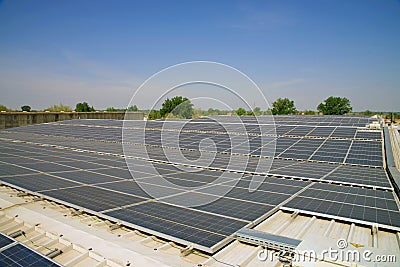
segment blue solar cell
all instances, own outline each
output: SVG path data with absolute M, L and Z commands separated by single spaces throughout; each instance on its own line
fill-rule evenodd
M 0 266 L 10 266 L 33 267 L 46 267 L 61 266 L 47 258 L 28 248 L 20 244 L 18 244 L 0 252 Z
M 0 248 L 1 248 L 10 244 L 14 242 L 15 241 L 10 238 L 0 233 Z

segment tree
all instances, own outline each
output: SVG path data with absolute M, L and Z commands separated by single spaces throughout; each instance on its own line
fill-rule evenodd
M 27 105 L 25 105 L 21 107 L 22 112 L 23 111 L 30 112 L 31 111 L 31 107 Z
M 204 111 L 200 109 L 193 109 L 193 117 L 191 118 L 199 118 L 203 116 L 205 112 L 206 111 Z
M 319 112 L 321 112 L 325 115 L 343 115 L 347 113 L 352 111 L 352 108 L 350 104 L 350 100 L 344 97 L 345 98 L 339 97 L 335 97 L 331 96 L 324 101 L 326 103 L 320 103 L 317 108 Z
M 131 106 L 126 110 L 130 112 L 135 112 L 139 111 L 138 107 L 135 105 Z
M 316 111 L 310 110 L 306 110 L 302 113 L 305 115 L 317 115 L 318 113 Z
M 366 116 L 372 116 L 376 113 L 371 112 L 373 111 L 367 110 L 361 113 L 363 114 L 361 115 Z
M 82 102 L 84 103 L 80 103 L 76 104 L 76 106 L 75 111 L 78 112 L 94 112 L 95 110 L 92 105 L 91 107 L 90 107 L 87 102 Z
M 247 113 L 245 109 L 243 108 L 238 108 L 240 109 L 236 110 L 236 114 L 239 116 L 245 116 Z
M 12 111 L 12 110 L 3 105 L 0 105 L 0 111 L 8 111 L 6 112 Z
M 108 112 L 115 112 L 118 110 L 113 107 L 110 107 L 105 110 Z
M 256 107 L 253 109 L 254 115 L 258 116 L 262 114 L 261 109 L 260 107 Z
M 269 108 L 262 114 L 265 115 L 272 115 L 272 110 L 273 109 Z
M 272 114 L 274 115 L 281 114 L 287 115 L 289 114 L 293 114 L 297 113 L 297 111 L 294 104 L 294 101 L 290 100 L 287 98 L 279 98 L 271 105 L 273 106 L 272 110 Z
M 208 110 L 204 112 L 205 115 L 210 116 L 214 116 L 219 115 L 219 112 L 221 112 L 217 109 L 209 108 Z
M 160 119 L 161 117 L 160 111 L 156 110 L 150 110 L 148 117 L 149 121 L 150 120 Z
M 160 110 L 160 114 L 163 118 L 167 117 L 170 113 L 174 115 L 175 116 L 184 118 L 188 119 L 192 118 L 193 114 L 193 105 L 188 98 L 180 96 L 176 96 L 175 98 L 169 99 L 167 98 L 162 105 L 162 107 Z
M 64 105 L 61 103 L 58 105 L 56 105 L 56 104 L 47 108 L 46 110 L 45 108 L 45 111 L 56 112 L 60 112 L 62 111 L 67 112 L 71 112 L 72 110 L 73 109 L 69 106 Z

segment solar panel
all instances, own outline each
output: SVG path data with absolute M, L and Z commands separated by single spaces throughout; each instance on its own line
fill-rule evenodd
M 94 172 L 86 171 L 79 171 L 63 172 L 55 174 L 55 176 L 62 178 L 63 178 L 77 182 L 87 184 L 95 184 L 100 183 L 113 182 L 122 180 L 123 179 L 119 178 L 113 176 L 105 175 L 101 173 L 104 169 L 102 169 L 97 172 L 93 171 Z
M 382 135 L 381 131 L 362 131 L 358 130 L 356 134 L 355 138 L 366 139 L 375 139 L 377 140 L 382 139 Z
M 248 201 L 244 201 L 236 199 L 224 198 L 220 198 L 213 202 L 196 208 L 197 210 L 206 211 L 211 213 L 223 215 L 242 220 L 245 220 L 250 222 L 255 220 L 262 216 L 266 213 L 272 210 L 276 206 L 267 204 L 262 204 Z M 172 202 L 190 201 L 192 200 L 197 201 L 200 199 L 208 199 L 208 195 L 201 193 L 193 193 L 189 193 L 181 194 L 164 199 L 164 200 Z M 247 211 L 251 210 L 251 212 Z
M 283 207 L 368 222 L 376 222 L 388 226 L 397 226 L 398 206 L 393 200 L 392 188 L 383 167 L 381 132 L 364 131 L 359 128 L 369 122 L 369 118 L 325 116 L 275 116 L 276 132 L 272 122 L 264 117 L 243 117 L 245 132 L 240 132 L 231 117 L 218 118 L 219 124 L 210 119 L 202 118 L 185 124 L 181 121 L 135 121 L 125 122 L 129 129 L 131 156 L 138 158 L 128 160 L 129 171 L 123 158 L 122 137 L 123 121 L 89 120 L 67 121 L 59 123 L 16 128 L 0 132 L 0 152 L 0 180 L 93 212 L 101 216 L 121 221 L 148 232 L 180 242 L 192 243 L 209 252 L 216 245 L 226 241 L 239 229 L 263 217 L 316 180 L 321 180 L 287 203 Z M 183 200 L 190 202 L 215 198 L 220 189 L 230 189 L 224 197 L 205 205 L 188 208 L 173 203 Z M 216 184 L 202 189 L 197 188 L 216 181 L 221 173 L 230 174 Z M 261 181 L 256 191 L 250 193 L 249 188 L 253 179 Z M 239 172 L 236 165 L 230 165 L 231 159 L 247 163 Z M 159 194 L 157 200 L 145 193 L 142 185 Z M 203 152 L 215 158 L 211 163 L 199 160 Z M 214 140 L 216 152 L 210 144 L 200 147 L 200 142 L 205 139 Z M 178 187 L 158 185 L 161 178 Z M 143 150 L 143 129 L 146 125 L 146 145 Z M 276 140 L 276 153 L 267 148 Z M 178 143 L 173 137 L 177 132 L 181 136 Z M 20 143 L 10 142 L 5 139 L 22 141 L 31 143 Z M 183 166 L 182 155 L 189 161 Z M 380 190 L 367 189 L 360 186 L 369 188 L 376 187 Z M 194 189 L 189 192 L 180 187 Z
M 75 186 L 79 186 L 81 184 L 70 181 L 58 178 L 54 176 L 43 174 L 33 174 L 35 175 L 30 175 L 6 177 L 1 178 L 2 181 L 12 184 L 31 191 L 36 192 L 44 190 L 50 190 L 54 189 L 71 187 Z
M 347 154 L 351 141 L 349 140 L 325 140 L 325 141 L 315 152 L 310 158 L 312 160 L 331 162 L 343 162 Z
M 366 141 L 353 141 L 353 143 L 350 150 L 345 163 L 364 165 L 377 166 L 383 166 L 382 146 L 382 142 Z
M 356 129 L 354 128 L 339 128 L 339 127 L 335 129 L 331 135 L 331 137 L 342 138 L 353 138 L 355 137 Z
M 11 175 L 31 174 L 36 173 L 34 172 L 36 171 L 8 164 L 7 163 L 6 165 L 4 161 L 2 165 L 0 162 L 0 177 L 5 177 Z M 1 158 L 0 161 L 1 163 Z
M 15 243 L 15 241 L 1 233 L 0 234 L 0 249 L 13 243 L 14 241 Z
M 82 186 L 73 188 L 44 191 L 39 191 L 48 196 L 70 203 L 74 205 L 95 211 L 103 211 L 127 205 L 136 204 L 145 201 L 146 199 L 131 195 L 123 194 L 119 192 L 107 190 L 95 187 L 87 186 Z
M 322 137 L 329 137 L 335 128 L 333 127 L 315 127 L 312 131 L 307 134 L 307 136 Z
M 389 188 L 391 187 L 391 185 L 384 169 L 378 168 L 370 169 L 372 168 L 367 168 L 356 166 L 341 166 L 333 172 L 327 175 L 323 180 L 330 180 L 340 182 L 344 182 L 374 186 L 377 186 Z
M 323 140 L 319 139 L 311 139 L 303 138 L 291 146 L 289 147 L 280 154 L 279 153 L 278 157 L 287 158 L 302 159 L 306 160 L 307 159 L 313 154 L 316 149 L 318 149 L 323 142 Z
M 61 266 L 32 250 L 28 248 L 21 244 L 17 244 L 0 252 L 0 266 L 19 266 L 23 267 L 38 266 L 48 267 L 53 266 Z
M 365 221 L 372 223 L 377 223 L 399 227 L 400 225 L 400 213 L 392 192 L 387 192 L 383 191 L 376 193 L 380 190 L 360 188 L 343 187 L 335 185 L 325 184 L 315 184 L 287 203 L 285 207 L 309 211 L 358 220 Z
M 139 205 L 105 213 L 107 215 L 133 224 L 139 226 L 145 227 L 151 230 L 167 234 L 173 237 L 195 243 L 207 247 L 212 247 L 249 223 L 224 217 L 209 214 L 190 209 L 183 209 L 162 203 L 154 202 L 147 202 Z

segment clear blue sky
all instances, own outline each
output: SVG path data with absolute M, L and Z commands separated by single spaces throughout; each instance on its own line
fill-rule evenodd
M 115 107 L 125 107 L 137 86 L 154 73 L 168 66 L 187 61 L 198 60 L 216 61 L 230 65 L 246 73 L 262 88 L 269 101 L 273 101 L 279 97 L 287 97 L 294 100 L 298 109 L 315 109 L 320 102 L 331 95 L 349 97 L 355 110 L 400 110 L 400 2 L 395 0 L 357 1 L 133 1 L 63 1 L 42 0 L 38 1 L 0 1 L 0 103 L 15 109 L 27 103 L 35 109 L 42 109 L 59 102 L 73 106 L 83 99 L 98 108 Z M 139 108 L 148 108 L 151 103 L 138 103 Z

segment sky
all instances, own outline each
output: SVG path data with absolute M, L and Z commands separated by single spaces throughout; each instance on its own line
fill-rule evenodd
M 28 104 L 34 109 L 42 109 L 60 103 L 74 107 L 77 102 L 86 101 L 98 109 L 110 107 L 126 108 L 138 87 L 152 75 L 172 65 L 190 61 L 210 61 L 226 64 L 246 74 L 259 86 L 270 104 L 279 97 L 287 97 L 293 100 L 298 110 L 313 109 L 330 95 L 350 98 L 353 110 L 400 111 L 400 1 L 390 0 L 328 1 L 173 1 L 88 1 L 54 1 L 50 0 L 30 1 L 0 1 L 0 104 L 16 109 Z M 143 109 L 150 108 L 158 96 L 149 91 L 149 98 L 134 104 Z M 239 93 L 246 96 L 251 106 L 261 105 L 259 97 L 243 90 Z M 212 107 L 204 103 L 202 108 Z

